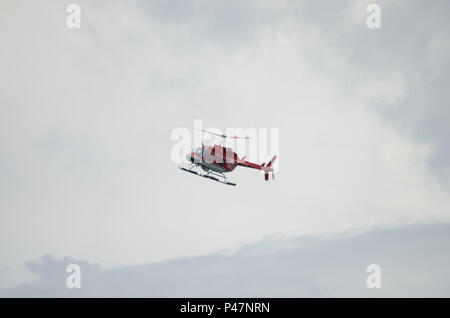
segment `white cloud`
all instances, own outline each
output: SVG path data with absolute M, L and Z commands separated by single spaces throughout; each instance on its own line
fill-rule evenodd
M 405 134 L 380 115 L 380 108 L 396 111 L 418 85 L 421 72 L 410 71 L 410 57 L 402 64 L 389 49 L 399 35 L 388 32 L 389 23 L 384 16 L 382 33 L 371 37 L 355 24 L 346 5 L 329 4 L 328 10 L 315 2 L 279 4 L 230 2 L 181 4 L 165 7 L 160 3 L 82 2 L 82 29 L 69 31 L 65 25 L 65 5 L 51 1 L 37 6 L 14 1 L 5 6 L 0 26 L 3 48 L 0 53 L 1 72 L 0 199 L 0 235 L 1 245 L 1 265 L 16 265 L 49 252 L 57 256 L 70 255 L 99 262 L 107 267 L 144 263 L 170 258 L 202 254 L 228 247 L 236 247 L 274 233 L 307 234 L 340 232 L 356 227 L 448 221 L 449 197 L 429 169 L 428 162 L 441 148 L 434 143 Z M 238 188 L 228 188 L 180 173 L 170 159 L 172 128 L 193 125 L 193 119 L 202 119 L 206 126 L 225 127 L 280 127 L 280 169 L 274 184 L 266 184 L 255 171 L 237 169 L 231 177 L 238 182 Z M 434 38 L 430 59 L 445 61 L 440 42 Z M 405 46 L 417 46 L 413 36 Z M 384 43 L 383 50 L 377 51 L 373 48 Z M 387 64 L 378 63 L 377 56 Z

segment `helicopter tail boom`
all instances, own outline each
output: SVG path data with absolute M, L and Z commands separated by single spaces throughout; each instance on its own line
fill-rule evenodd
M 268 181 L 269 177 L 269 173 L 272 173 L 272 178 L 274 178 L 273 167 L 274 166 L 272 166 L 277 157 L 275 154 L 273 157 L 267 165 L 264 163 L 261 165 L 249 162 L 244 160 L 240 161 L 238 161 L 238 165 L 246 167 L 256 169 L 265 171 L 264 172 L 265 180 Z

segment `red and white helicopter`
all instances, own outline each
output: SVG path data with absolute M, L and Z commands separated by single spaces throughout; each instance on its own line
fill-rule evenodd
M 228 182 L 225 173 L 233 171 L 238 166 L 246 167 L 264 171 L 265 180 L 268 181 L 270 172 L 274 180 L 273 163 L 277 157 L 275 154 L 267 165 L 264 163 L 260 165 L 246 161 L 245 157 L 241 158 L 230 148 L 224 146 L 224 139 L 226 138 L 241 139 L 239 138 L 249 139 L 249 137 L 228 136 L 214 133 L 203 129 L 198 129 L 198 130 L 221 137 L 221 145 L 204 145 L 202 141 L 202 147 L 195 148 L 185 156 L 191 166 L 187 167 L 178 167 L 182 170 L 188 172 L 225 184 L 234 186 L 237 184 L 230 182 Z

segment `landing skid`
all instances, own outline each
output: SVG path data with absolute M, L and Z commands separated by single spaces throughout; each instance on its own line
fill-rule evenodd
M 228 182 L 223 174 L 217 173 L 210 170 L 205 174 L 204 174 L 191 170 L 199 166 L 195 165 L 191 165 L 191 167 L 190 168 L 178 167 L 182 170 L 196 175 L 199 176 L 213 180 L 223 184 L 234 186 L 236 186 L 236 184 L 231 182 Z

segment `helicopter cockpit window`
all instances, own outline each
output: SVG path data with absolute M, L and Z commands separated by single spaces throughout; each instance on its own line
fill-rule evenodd
M 202 149 L 200 146 L 199 149 L 198 147 L 195 151 L 195 154 L 200 155 L 201 155 Z

